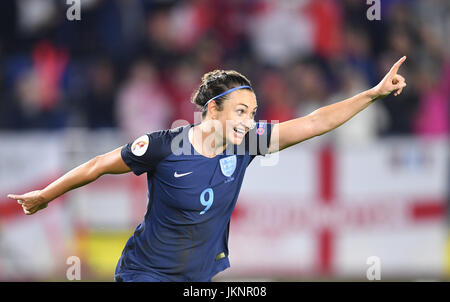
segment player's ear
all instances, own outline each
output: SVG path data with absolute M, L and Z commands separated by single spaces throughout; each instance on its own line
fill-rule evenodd
M 217 119 L 218 114 L 219 110 L 217 109 L 219 109 L 215 101 L 211 101 L 209 105 L 208 103 L 208 113 L 212 119 Z

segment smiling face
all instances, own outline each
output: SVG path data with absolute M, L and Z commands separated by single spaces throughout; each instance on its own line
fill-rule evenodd
M 221 123 L 223 131 L 222 136 L 228 142 L 232 144 L 239 145 L 248 131 L 252 128 L 255 122 L 254 119 L 257 108 L 257 103 L 255 94 L 251 91 L 246 89 L 240 89 L 229 94 L 227 98 L 223 103 L 223 107 L 221 111 L 214 110 L 215 119 Z

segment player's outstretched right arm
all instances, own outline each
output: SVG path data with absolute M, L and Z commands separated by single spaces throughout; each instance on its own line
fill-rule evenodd
M 42 209 L 46 208 L 49 202 L 69 191 L 87 184 L 95 180 L 105 174 L 119 174 L 126 173 L 131 171 L 122 159 L 121 154 L 121 147 L 110 152 L 97 156 L 89 161 L 73 169 L 47 186 L 46 188 L 26 193 L 21 195 L 9 194 L 7 198 L 15 199 L 23 208 L 25 214 L 30 215 Z

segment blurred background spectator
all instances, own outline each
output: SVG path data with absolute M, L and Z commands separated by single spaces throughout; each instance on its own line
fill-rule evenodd
M 166 128 L 168 123 L 171 119 L 171 110 L 170 101 L 168 97 L 160 84 L 159 74 L 155 70 L 151 62 L 147 61 L 138 61 L 132 64 L 130 74 L 118 93 L 118 104 L 116 113 L 120 127 L 126 134 L 129 139 L 138 136 L 143 133 L 150 132 Z

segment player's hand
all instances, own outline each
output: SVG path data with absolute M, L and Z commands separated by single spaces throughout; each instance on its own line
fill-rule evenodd
M 402 63 L 406 60 L 406 56 L 401 57 L 392 67 L 379 84 L 373 88 L 374 90 L 375 97 L 378 98 L 384 97 L 388 95 L 394 91 L 394 96 L 399 95 L 402 91 L 405 86 L 406 88 L 406 83 L 405 78 L 397 73 Z
M 8 194 L 8 198 L 10 198 L 16 200 L 22 207 L 25 214 L 28 215 L 34 214 L 34 213 L 47 207 L 48 205 L 48 201 L 47 203 L 40 193 L 40 190 L 36 190 L 22 195 Z

